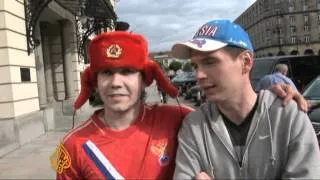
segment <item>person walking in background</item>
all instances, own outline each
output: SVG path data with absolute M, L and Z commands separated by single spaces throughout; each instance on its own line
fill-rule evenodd
M 269 89 L 272 85 L 280 83 L 283 83 L 288 84 L 297 89 L 295 85 L 291 79 L 287 77 L 288 72 L 288 68 L 287 64 L 280 64 L 282 63 L 278 64 L 275 67 L 274 73 L 269 75 L 264 76 L 258 83 L 256 89 L 256 91 L 259 91 L 263 89 Z
M 162 91 L 158 86 L 157 89 L 160 99 L 160 102 L 166 104 L 168 100 L 168 98 L 166 92 Z
M 249 76 L 253 65 L 253 48 L 249 36 L 239 25 L 226 20 L 213 20 L 203 25 L 189 41 L 175 44 L 172 49 L 172 56 L 181 59 L 190 59 L 196 71 L 196 76 L 200 86 L 204 90 L 208 101 L 194 112 L 190 113 L 183 122 L 178 137 L 178 146 L 174 179 L 295 179 L 320 179 L 320 153 L 314 129 L 306 113 L 300 111 L 296 103 L 291 100 L 287 106 L 282 106 L 281 99 L 268 90 L 261 90 L 257 95 L 252 87 Z

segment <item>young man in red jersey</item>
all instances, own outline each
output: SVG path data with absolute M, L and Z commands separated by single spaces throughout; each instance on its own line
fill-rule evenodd
M 177 145 L 176 135 L 183 119 L 193 109 L 182 106 L 166 105 L 146 105 L 141 98 L 145 88 L 155 79 L 161 90 L 165 91 L 172 97 L 176 97 L 178 93 L 177 89 L 169 83 L 159 66 L 148 58 L 147 43 L 143 37 L 134 33 L 122 32 L 111 32 L 99 35 L 92 41 L 89 48 L 90 60 L 90 65 L 84 72 L 82 79 L 82 87 L 80 95 L 75 104 L 75 109 L 79 108 L 88 98 L 91 92 L 96 88 L 104 104 L 104 109 L 96 111 L 90 119 L 67 134 L 64 138 L 60 150 L 57 171 L 57 179 L 169 179 L 173 176 L 175 154 Z
M 174 168 L 174 162 L 177 145 L 177 133 L 184 117 L 193 110 L 184 106 L 164 105 L 146 105 L 141 98 L 145 87 L 150 85 L 155 78 L 160 89 L 175 98 L 178 94 L 177 89 L 173 87 L 165 77 L 160 67 L 148 58 L 147 41 L 141 36 L 133 33 L 123 32 L 112 32 L 99 35 L 93 39 L 89 47 L 90 65 L 84 72 L 81 81 L 81 92 L 74 106 L 76 110 L 85 102 L 93 91 L 97 89 L 104 104 L 104 108 L 95 112 L 88 120 L 67 134 L 59 148 L 59 156 L 57 164 L 57 179 L 172 179 Z

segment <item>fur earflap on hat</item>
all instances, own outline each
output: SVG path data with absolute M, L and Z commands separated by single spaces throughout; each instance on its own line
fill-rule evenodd
M 89 46 L 89 54 L 90 66 L 86 68 L 81 77 L 81 90 L 79 95 L 74 104 L 74 109 L 79 109 L 87 100 L 96 87 L 97 85 L 97 73 L 106 69 L 123 68 L 131 68 L 143 72 L 146 85 L 148 86 L 152 84 L 153 80 L 156 80 L 160 89 L 168 93 L 173 98 L 177 97 L 178 91 L 176 87 L 171 84 L 169 80 L 165 75 L 159 65 L 148 58 L 148 47 L 147 42 L 143 36 L 134 33 L 121 31 L 116 31 L 114 32 L 106 32 L 95 37 L 91 42 Z

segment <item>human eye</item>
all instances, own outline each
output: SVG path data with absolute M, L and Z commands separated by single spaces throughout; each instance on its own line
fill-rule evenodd
M 129 75 L 135 73 L 136 71 L 132 69 L 122 69 L 120 73 L 123 75 Z
M 214 59 L 208 58 L 209 59 L 205 59 L 203 62 L 204 65 L 211 65 L 216 64 L 216 61 Z
M 113 72 L 109 70 L 105 70 L 101 72 L 103 75 L 108 75 L 109 76 L 113 74 Z

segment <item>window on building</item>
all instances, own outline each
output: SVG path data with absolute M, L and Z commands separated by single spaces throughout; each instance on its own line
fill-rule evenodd
M 269 5 L 266 3 L 264 6 L 264 11 L 267 12 L 269 11 Z
M 21 81 L 24 82 L 30 82 L 31 81 L 30 72 L 30 68 L 20 68 Z
M 294 10 L 294 4 L 289 4 L 289 8 L 288 6 L 289 12 L 293 12 Z
M 269 45 L 273 44 L 271 43 L 271 39 L 269 37 L 267 40 L 267 45 L 271 46 Z
M 310 41 L 310 36 L 309 35 L 305 35 L 304 37 L 305 43 L 309 43 Z
M 306 24 L 309 20 L 309 16 L 308 15 L 304 15 L 304 21 Z
M 307 32 L 309 32 L 309 25 L 305 25 L 304 27 L 304 31 Z
M 294 26 L 290 26 L 290 29 L 291 33 L 296 33 L 296 27 Z
M 307 11 L 308 9 L 308 4 L 303 4 L 303 11 Z
M 320 23 L 320 13 L 318 13 L 317 16 L 318 23 Z
M 282 21 L 282 19 L 283 18 L 279 17 L 277 19 L 277 24 L 280 25 Z
M 266 29 L 266 36 L 269 37 L 270 37 L 270 33 L 271 35 L 270 30 L 271 29 Z
M 291 16 L 289 17 L 290 19 L 290 24 L 295 24 L 295 16 Z
M 284 42 L 283 38 L 280 38 L 279 41 L 280 44 L 284 44 Z
M 320 0 L 317 0 L 317 9 L 320 9 Z
M 296 36 L 292 36 L 291 39 L 291 43 L 294 44 L 296 43 Z
M 282 28 L 278 28 L 278 33 L 280 34 L 284 33 L 283 32 Z

